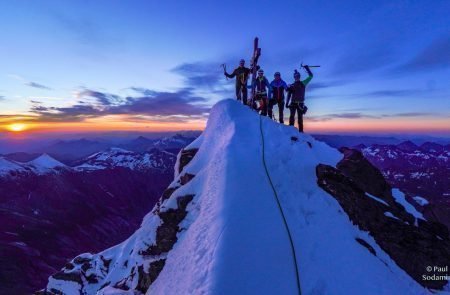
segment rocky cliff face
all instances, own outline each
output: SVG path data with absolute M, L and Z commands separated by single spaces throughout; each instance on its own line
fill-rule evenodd
M 336 168 L 325 165 L 317 166 L 318 185 L 325 190 L 338 201 L 353 223 L 363 230 L 369 232 L 384 251 L 388 253 L 392 259 L 420 284 L 428 288 L 438 289 L 442 288 L 447 284 L 447 280 L 425 280 L 422 275 L 450 275 L 449 271 L 427 271 L 428 266 L 443 266 L 450 265 L 450 247 L 449 232 L 444 225 L 417 217 L 406 211 L 404 207 L 393 197 L 391 188 L 378 170 L 364 158 L 359 151 L 343 148 L 344 157 L 338 164 Z M 361 244 L 367 247 L 374 256 L 378 254 L 361 239 Z M 373 197 L 367 197 L 368 193 Z
M 361 145 L 354 148 L 361 151 L 366 158 L 381 171 L 388 183 L 394 187 L 401 189 L 418 210 L 422 212 L 427 219 L 443 223 L 450 229 L 450 189 L 449 185 L 450 181 L 450 146 L 429 142 L 423 144 L 418 146 L 411 142 L 404 142 L 397 145 L 387 145 L 375 144 L 368 146 Z

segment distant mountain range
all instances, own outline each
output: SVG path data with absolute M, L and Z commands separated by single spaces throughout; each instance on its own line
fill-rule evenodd
M 431 220 L 435 220 L 445 224 L 450 228 L 450 145 L 443 145 L 431 142 L 425 142 L 419 146 L 410 141 L 406 141 L 396 145 L 385 145 L 375 144 L 370 146 L 362 145 L 356 146 L 372 164 L 381 170 L 385 178 L 393 187 L 397 187 L 406 193 L 408 199 Z
M 0 176 L 5 176 L 9 175 L 12 176 L 16 176 L 22 174 L 36 174 L 57 173 L 65 169 L 69 169 L 69 167 L 46 154 L 42 154 L 36 158 L 27 162 L 22 163 L 2 157 L 0 157 Z
M 72 168 L 78 171 L 87 171 L 109 169 L 113 169 L 117 167 L 121 167 L 128 168 L 132 170 L 146 170 L 150 169 L 167 170 L 173 169 L 173 159 L 176 155 L 163 150 L 160 150 L 155 148 L 149 151 L 143 152 L 141 153 L 129 151 L 119 148 L 110 148 L 108 150 L 96 153 L 80 161 L 78 165 Z
M 84 138 L 75 140 L 60 140 L 44 147 L 40 147 L 32 152 L 15 152 L 2 155 L 3 157 L 14 161 L 25 162 L 29 161 L 44 153 L 49 155 L 53 158 L 67 165 L 72 166 L 77 162 L 86 157 L 98 152 L 103 151 L 109 148 L 121 148 L 125 150 L 136 152 L 142 152 L 149 151 L 156 148 L 173 153 L 177 153 L 180 149 L 193 141 L 197 137 L 196 133 L 189 133 L 185 134 L 178 134 L 157 138 L 148 138 L 143 136 L 139 136 L 133 139 L 117 142 L 104 139 L 88 139 Z
M 94 153 L 111 147 L 109 143 L 85 139 L 84 138 L 78 140 L 60 141 L 43 148 L 38 149 L 38 151 L 43 152 L 49 154 L 63 162 L 69 162 L 76 159 L 90 155 Z
M 428 142 L 418 146 L 409 141 L 395 145 L 381 145 L 377 144 L 369 146 L 361 145 L 356 146 L 364 155 L 370 161 L 379 168 L 390 183 L 415 196 L 423 196 L 430 200 L 434 200 L 446 197 L 450 198 L 450 159 L 450 145 L 443 146 L 443 145 Z
M 0 157 L 0 212 L 2 219 L 0 226 L 0 294 L 28 294 L 44 285 L 47 276 L 64 266 L 68 258 L 81 252 L 98 251 L 120 242 L 131 234 L 139 225 L 143 216 L 152 208 L 163 191 L 173 178 L 176 154 L 155 148 L 144 152 L 129 151 L 119 148 L 108 148 L 77 161 L 71 167 L 44 153 L 32 159 L 16 154 L 9 157 Z M 18 162 L 18 158 L 30 161 Z
M 397 145 L 403 142 L 408 141 L 415 143 L 413 144 L 421 145 L 427 142 L 432 142 L 444 145 L 450 144 L 450 138 L 443 138 L 424 136 L 413 136 L 409 139 L 404 137 L 394 136 L 371 136 L 363 135 L 359 136 L 353 135 L 342 135 L 312 134 L 317 139 L 325 142 L 332 147 L 338 148 L 343 147 L 351 147 L 356 146 L 362 144 L 368 146 L 376 144 L 387 145 Z
M 172 169 L 172 161 L 167 161 L 167 159 L 173 159 L 175 155 L 166 151 L 160 150 L 155 148 L 147 152 L 140 153 L 129 151 L 119 148 L 110 148 L 104 151 L 96 153 L 77 162 L 76 166 L 68 166 L 58 161 L 47 154 L 43 154 L 28 162 L 23 163 L 2 157 L 0 157 L 0 176 L 12 176 L 16 177 L 28 174 L 55 174 L 65 172 L 78 172 L 98 170 L 113 169 L 120 167 L 127 168 L 134 170 L 146 170 L 150 169 L 167 170 Z
M 176 135 L 156 139 L 152 139 L 140 136 L 130 141 L 117 144 L 112 143 L 95 141 L 84 139 L 73 141 L 65 141 L 59 142 L 44 149 L 46 153 L 53 155 L 57 158 L 70 163 L 71 162 L 78 159 L 109 148 L 122 148 L 126 150 L 137 152 L 142 152 L 149 151 L 155 148 L 177 152 L 178 150 L 192 142 L 197 137 L 192 137 L 179 134 L 174 134 Z

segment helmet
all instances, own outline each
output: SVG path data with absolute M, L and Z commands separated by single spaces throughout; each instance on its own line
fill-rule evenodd
M 246 60 L 242 59 L 238 62 L 241 63 L 245 63 L 245 61 Z
M 274 76 L 281 76 L 280 72 L 276 72 L 275 71 Z
M 293 74 L 294 78 L 300 78 L 300 74 L 295 68 L 294 72 L 294 76 Z
M 258 74 L 264 74 L 264 71 L 261 69 L 259 69 L 258 72 Z

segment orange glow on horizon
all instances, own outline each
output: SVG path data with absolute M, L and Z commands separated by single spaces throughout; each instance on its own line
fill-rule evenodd
M 194 120 L 187 122 L 162 122 L 149 120 L 135 121 L 124 120 L 121 118 L 113 117 L 115 118 L 101 118 L 91 119 L 80 122 L 34 122 L 30 121 L 30 123 L 12 123 L 6 122 L 0 126 L 3 129 L 12 133 L 34 134 L 35 133 L 54 133 L 105 132 L 123 131 L 152 132 L 171 131 L 194 130 L 201 130 L 205 128 L 206 121 Z
M 133 120 L 123 115 L 113 115 L 104 117 L 91 119 L 79 122 L 38 122 L 30 118 L 26 119 L 22 117 L 20 123 L 18 121 L 19 117 L 11 117 L 7 120 L 0 121 L 0 127 L 12 133 L 20 134 L 53 133 L 78 133 L 126 131 L 147 132 L 180 131 L 185 130 L 203 130 L 206 125 L 206 120 L 196 119 L 188 120 L 185 122 L 165 122 L 154 120 Z M 441 133 L 450 134 L 450 120 L 445 118 L 430 118 L 418 120 L 401 118 L 371 119 L 335 119 L 327 121 L 310 121 L 307 116 L 305 119 L 305 131 L 309 133 L 415 133 Z
M 327 133 L 349 133 L 353 132 L 358 133 L 405 133 L 409 134 L 416 133 L 441 133 L 450 134 L 450 119 L 424 119 L 417 121 L 410 119 L 397 118 L 378 120 L 380 119 L 337 119 L 324 122 L 319 122 L 309 121 L 306 117 L 305 122 L 305 129 L 312 133 L 324 132 Z
M 23 123 L 13 123 L 6 126 L 6 129 L 12 132 L 21 132 L 26 130 L 27 128 L 28 130 L 28 125 Z

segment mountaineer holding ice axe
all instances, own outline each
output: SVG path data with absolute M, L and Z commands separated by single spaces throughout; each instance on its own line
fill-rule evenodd
M 241 101 L 241 94 L 242 94 L 243 105 L 247 105 L 247 81 L 249 77 L 251 71 L 252 70 L 246 67 L 245 66 L 245 60 L 241 59 L 239 63 L 239 66 L 230 74 L 227 73 L 226 68 L 224 63 L 222 66 L 224 71 L 224 75 L 228 78 L 232 78 L 236 77 L 236 83 L 235 87 L 236 95 L 237 100 Z
M 310 69 L 312 67 L 321 67 L 319 66 L 310 66 L 301 64 L 301 66 L 308 72 L 308 76 L 305 80 L 301 81 L 300 78 L 300 74 L 296 69 L 294 72 L 294 81 L 287 89 L 288 94 L 287 98 L 286 107 L 290 109 L 289 125 L 293 126 L 295 121 L 295 114 L 297 111 L 298 119 L 298 126 L 299 132 L 303 132 L 303 115 L 307 113 L 307 108 L 304 103 L 305 97 L 305 93 L 306 85 L 312 80 L 313 74 Z

